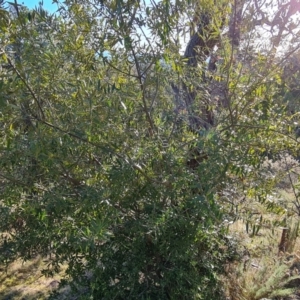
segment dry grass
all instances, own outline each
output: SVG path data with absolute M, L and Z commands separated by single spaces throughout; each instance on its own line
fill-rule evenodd
M 228 264 L 226 274 L 222 279 L 228 300 L 249 300 L 272 299 L 282 300 L 289 299 L 299 299 L 296 295 L 300 294 L 300 239 L 292 235 L 290 241 L 292 253 L 287 253 L 278 252 L 278 246 L 280 243 L 282 230 L 279 228 L 273 230 L 268 228 L 262 228 L 260 235 L 252 236 L 246 233 L 245 225 L 242 221 L 238 221 L 231 226 L 230 230 L 232 234 L 236 236 L 247 250 L 241 261 Z
M 241 209 L 245 212 L 252 212 L 251 226 L 259 226 L 259 230 L 257 234 L 253 234 L 253 230 L 246 230 L 246 221 L 239 220 L 230 226 L 230 233 L 237 238 L 246 250 L 244 256 L 241 261 L 228 264 L 226 274 L 222 279 L 228 300 L 260 300 L 264 299 L 273 300 L 285 300 L 300 299 L 300 254 L 299 221 L 298 210 L 294 208 L 299 203 L 297 185 L 299 180 L 300 168 L 299 163 L 286 154 L 281 161 L 276 162 L 266 161 L 263 171 L 266 177 L 272 178 L 276 174 L 281 174 L 278 178 L 275 194 L 270 198 L 270 202 L 283 209 L 279 214 L 266 210 L 265 206 L 253 200 L 243 203 Z M 284 230 L 290 233 L 286 236 L 281 235 Z M 286 227 L 279 226 L 280 223 Z M 284 252 L 279 250 L 284 248 Z M 259 218 L 263 215 L 263 219 Z
M 230 266 L 227 273 L 227 278 L 226 278 L 228 286 L 228 299 L 235 300 L 259 300 L 264 298 L 273 299 L 283 298 L 294 294 L 298 291 L 293 287 L 288 284 L 300 278 L 298 274 L 291 274 L 290 265 L 282 259 L 275 261 L 273 257 L 263 257 L 255 260 L 250 260 L 248 263 L 243 265 L 239 264 Z
M 52 278 L 47 278 L 41 274 L 42 269 L 46 268 L 46 265 L 40 257 L 35 258 L 35 259 L 25 262 L 18 260 L 14 262 L 9 266 L 7 270 L 3 268 L 0 268 L 0 300 L 30 300 L 47 299 L 51 291 L 57 288 L 63 271 L 58 275 Z

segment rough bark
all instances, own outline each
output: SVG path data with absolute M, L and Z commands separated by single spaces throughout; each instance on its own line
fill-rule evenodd
M 226 94 L 226 88 L 223 83 L 216 83 L 200 75 L 198 87 L 189 88 L 185 82 L 181 82 L 181 88 L 173 84 L 172 88 L 175 95 L 176 109 L 177 113 L 184 109 L 188 115 L 189 126 L 192 130 L 196 131 L 202 128 L 208 129 L 214 125 L 214 114 L 211 107 L 218 106 L 226 107 L 230 104 Z M 196 33 L 192 33 L 190 40 L 187 45 L 184 55 L 189 69 L 187 82 L 193 82 L 189 79 L 195 78 L 195 74 L 200 74 L 194 71 L 199 65 L 203 66 L 208 56 L 211 55 L 211 59 L 208 66 L 208 71 L 214 71 L 216 67 L 217 58 L 212 56 L 213 49 L 218 44 L 219 38 L 215 33 L 215 30 L 211 23 L 212 19 L 210 14 L 204 12 L 200 15 Z M 229 29 L 228 36 L 231 41 L 232 47 L 237 47 L 240 42 L 242 16 L 245 0 L 235 0 L 229 22 Z M 195 108 L 195 99 L 200 97 L 201 101 L 200 107 Z
M 191 36 L 190 40 L 187 45 L 184 55 L 184 56 L 187 60 L 187 65 L 194 67 L 196 67 L 199 61 L 201 63 L 210 52 L 211 50 L 215 45 L 217 41 L 216 39 L 211 39 L 205 40 L 204 35 L 208 33 L 209 30 L 210 20 L 209 14 L 205 13 L 203 13 L 200 19 L 200 21 L 198 25 L 198 30 Z
M 208 128 L 213 125 L 213 114 L 210 108 L 208 101 L 203 97 L 202 105 L 195 110 L 202 112 L 197 114 L 196 115 L 194 106 L 196 97 L 200 94 L 208 94 L 204 89 L 204 83 L 200 88 L 200 85 L 191 87 L 188 87 L 184 81 L 181 84 L 181 88 L 173 84 L 172 87 L 175 95 L 176 109 L 177 113 L 184 109 L 188 114 L 188 119 L 190 128 L 195 131 L 201 128 Z M 210 35 L 212 29 L 210 17 L 208 13 L 201 13 L 200 19 L 197 30 L 191 37 L 184 54 L 184 58 L 186 59 L 187 68 L 189 69 L 187 81 L 189 82 L 197 72 L 195 72 L 195 68 L 197 68 L 199 64 L 203 64 L 209 54 L 217 43 L 219 39 L 214 35 Z M 200 76 L 199 83 L 203 82 L 203 76 Z
M 239 46 L 241 37 L 241 31 L 242 17 L 245 0 L 235 0 L 234 3 L 229 23 L 229 27 L 228 36 L 231 41 L 231 43 L 232 47 L 236 47 Z

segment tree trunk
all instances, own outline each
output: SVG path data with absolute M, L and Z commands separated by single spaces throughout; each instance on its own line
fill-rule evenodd
M 191 87 L 187 86 L 185 82 L 181 82 L 181 88 L 173 84 L 172 86 L 175 96 L 176 112 L 180 113 L 184 109 L 188 115 L 188 120 L 191 130 L 196 131 L 202 128 L 208 129 L 214 125 L 214 115 L 212 107 L 216 105 L 223 106 L 228 106 L 228 101 L 226 93 L 226 87 L 224 88 L 215 90 L 215 83 L 206 78 L 204 72 L 198 82 L 203 84 Z M 204 66 L 206 59 L 211 55 L 214 48 L 218 43 L 219 37 L 215 32 L 214 26 L 212 26 L 212 18 L 210 14 L 205 11 L 200 14 L 198 27 L 196 32 L 192 34 L 185 51 L 184 56 L 187 62 L 187 67 L 190 68 L 188 75 L 187 82 L 192 83 L 198 73 L 193 71 L 200 65 Z M 238 47 L 240 40 L 240 30 L 242 18 L 242 13 L 245 0 L 236 0 L 233 8 L 229 23 L 229 31 L 228 35 L 232 43 L 232 47 Z M 209 64 L 208 68 L 213 72 L 216 68 L 217 59 L 212 59 Z M 195 107 L 195 103 L 196 97 L 201 99 L 199 105 L 200 107 Z

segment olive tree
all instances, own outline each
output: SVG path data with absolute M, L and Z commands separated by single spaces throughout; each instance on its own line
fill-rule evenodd
M 272 22 L 258 1 L 163 1 L 155 2 L 78 0 L 59 3 L 57 15 L 50 15 L 41 9 L 30 11 L 20 7 L 14 16 L 2 9 L 0 44 L 2 72 L 0 77 L 1 133 L 1 190 L 0 207 L 2 240 L 0 254 L 1 262 L 8 263 L 19 257 L 27 259 L 39 254 L 50 262 L 46 273 L 50 275 L 59 270 L 60 263 L 68 263 L 67 273 L 74 289 L 82 292 L 81 298 L 109 299 L 224 299 L 218 277 L 227 261 L 236 257 L 236 246 L 226 235 L 227 221 L 239 217 L 235 210 L 241 197 L 264 202 L 274 184 L 260 172 L 264 152 L 270 148 L 277 154 L 295 146 L 284 105 L 278 99 L 282 63 L 289 54 L 276 55 L 277 43 L 284 40 L 286 30 L 293 34 L 297 48 L 297 32 L 290 26 L 293 2 L 276 6 Z M 279 30 L 274 48 L 268 54 L 257 42 L 258 26 L 265 30 Z M 186 45 L 183 37 L 192 32 Z

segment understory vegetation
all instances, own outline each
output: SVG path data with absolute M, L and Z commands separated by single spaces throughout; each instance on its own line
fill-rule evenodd
M 299 225 L 300 205 L 299 182 L 299 85 L 300 60 L 299 1 L 223 0 L 158 1 L 120 0 L 79 0 L 53 1 L 57 9 L 54 13 L 47 12 L 41 5 L 31 10 L 23 5 L 1 0 L 0 8 L 0 299 L 128 299 L 283 300 L 300 299 L 300 270 Z

